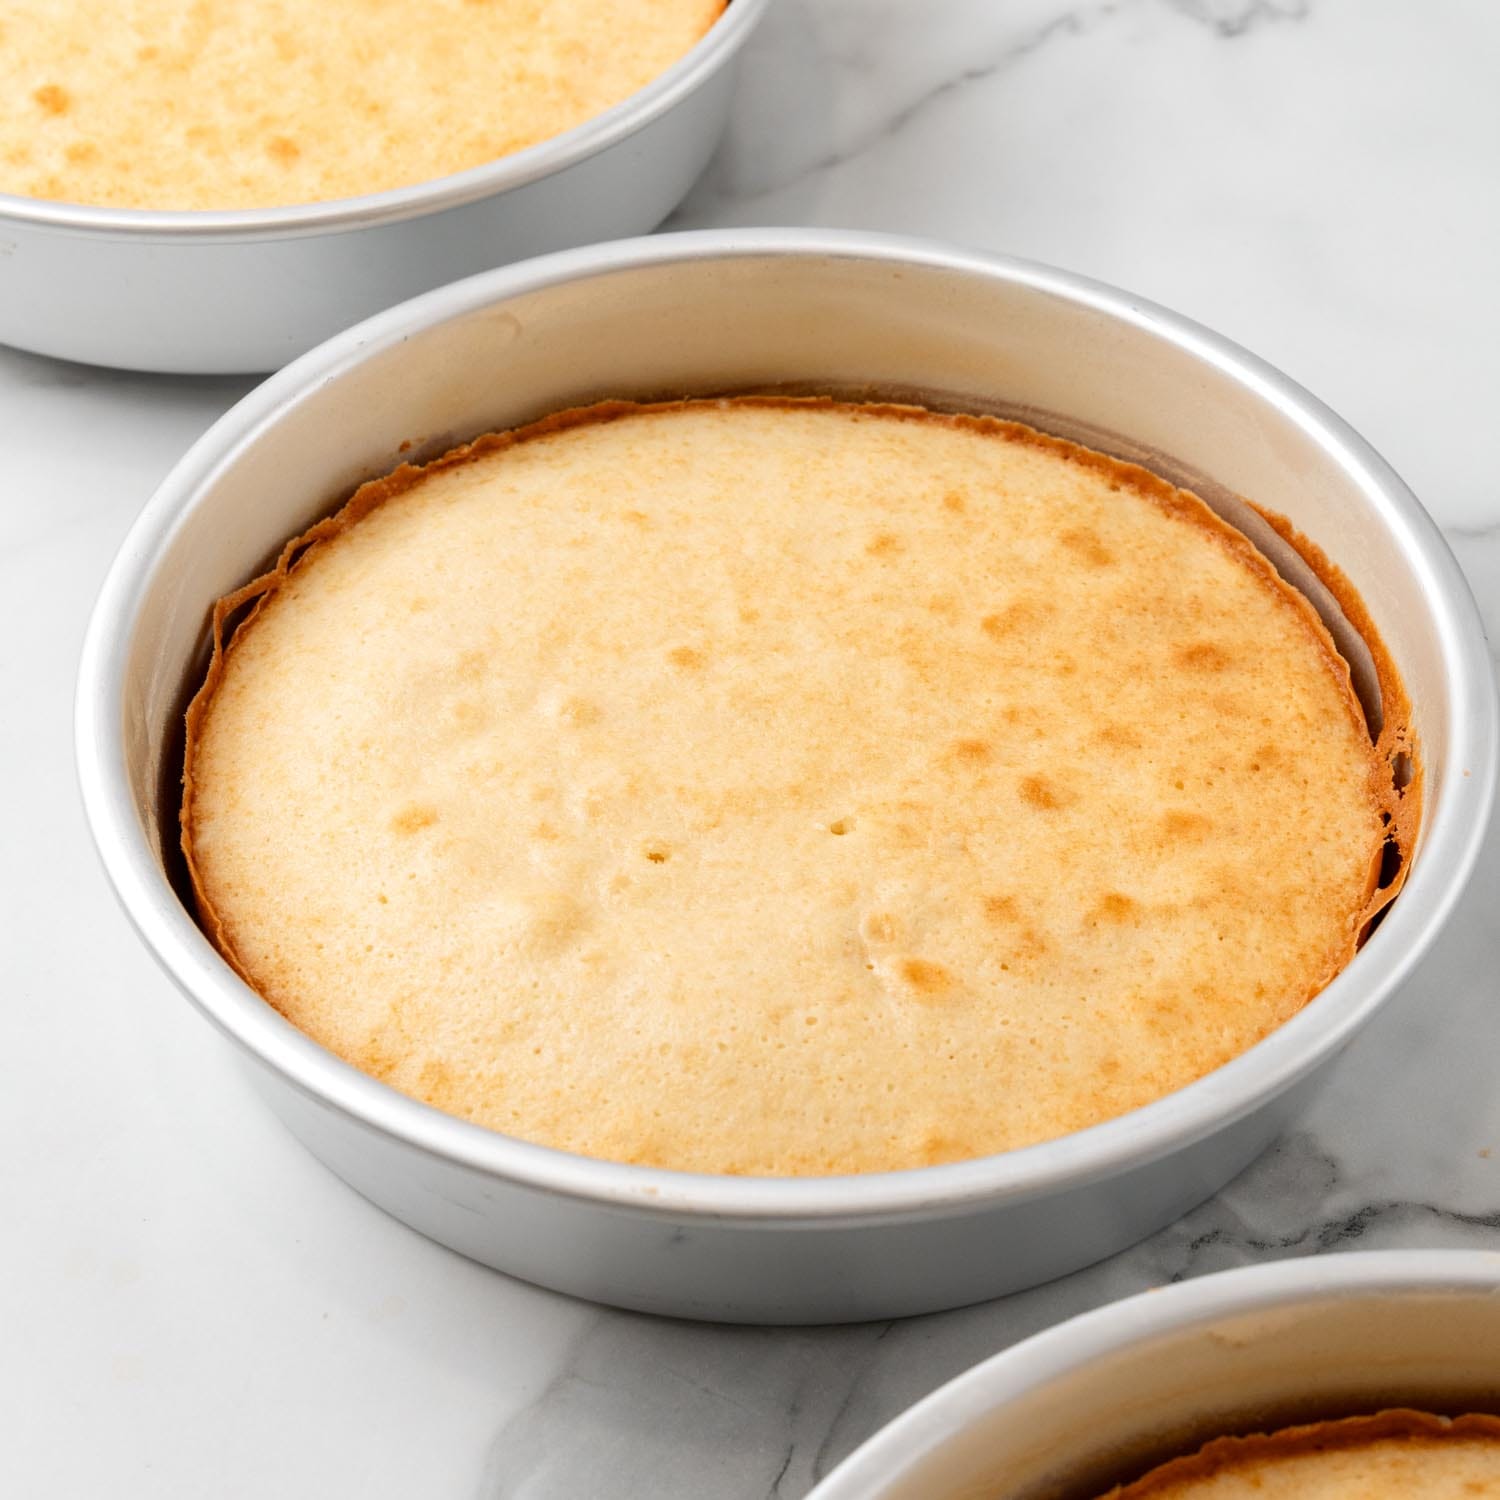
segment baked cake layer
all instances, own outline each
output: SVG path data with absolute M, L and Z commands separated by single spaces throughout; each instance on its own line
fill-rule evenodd
M 552 137 L 597 115 L 645 86 L 690 50 L 724 9 L 724 0 L 368 0 L 354 7 L 336 0 L 113 0 L 7 0 L 0 22 L 0 192 L 75 203 L 138 209 L 212 210 L 281 206 L 350 197 L 404 186 L 472 168 Z
M 493 438 L 367 487 L 219 612 L 258 602 L 221 651 L 191 714 L 183 834 L 206 926 L 249 982 L 299 1026 L 347 1060 L 419 1099 L 515 1136 L 602 1158 L 718 1173 L 825 1174 L 912 1167 L 1012 1149 L 1092 1125 L 1174 1091 L 1241 1053 L 1293 1014 L 1349 961 L 1369 914 L 1395 794 L 1322 623 L 1239 533 L 1157 477 L 1011 423 L 898 408 L 750 399 L 594 408 Z

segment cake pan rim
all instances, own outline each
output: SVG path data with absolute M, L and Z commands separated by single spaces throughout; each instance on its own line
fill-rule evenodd
M 424 294 L 353 327 L 295 361 L 239 402 L 193 446 L 143 509 L 108 574 L 87 633 L 79 680 L 76 725 L 80 779 L 89 824 L 115 891 L 149 949 L 192 1002 L 248 1052 L 301 1092 L 406 1145 L 530 1188 L 635 1210 L 781 1223 L 923 1217 L 1056 1194 L 1171 1154 L 1258 1109 L 1328 1059 L 1405 977 L 1446 919 L 1476 859 L 1493 793 L 1496 730 L 1494 694 L 1476 606 L 1440 532 L 1376 452 L 1319 402 L 1261 360 L 1185 318 L 1101 283 L 1028 262 L 899 237 L 824 230 L 719 230 L 650 237 L 565 251 L 487 272 Z M 792 1178 L 719 1177 L 601 1161 L 514 1139 L 442 1113 L 368 1077 L 307 1038 L 233 974 L 182 907 L 147 845 L 126 780 L 121 713 L 126 653 L 153 567 L 188 508 L 211 492 L 215 474 L 304 395 L 415 333 L 531 290 L 620 270 L 687 260 L 769 255 L 841 257 L 995 277 L 1104 312 L 1208 361 L 1314 433 L 1385 507 L 1387 522 L 1398 521 L 1422 569 L 1450 673 L 1455 721 L 1441 774 L 1447 789 L 1422 833 L 1408 886 L 1370 942 L 1321 994 L 1267 1038 L 1213 1073 L 1142 1108 L 1056 1140 L 965 1162 L 873 1174 Z

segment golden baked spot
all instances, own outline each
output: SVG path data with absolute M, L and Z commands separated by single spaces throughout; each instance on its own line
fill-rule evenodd
M 391 826 L 396 833 L 411 834 L 434 825 L 438 820 L 437 810 L 425 804 L 412 804 L 403 808 L 392 817 Z
M 404 1050 L 398 1042 L 392 1047 L 384 1036 L 369 1038 L 362 1047 L 356 1048 L 352 1060 L 362 1071 L 385 1082 L 402 1072 L 404 1060 Z
M 648 86 L 699 42 L 724 10 L 725 0 L 494 0 L 479 8 L 454 0 L 393 0 L 353 5 L 341 0 L 138 0 L 104 6 L 89 0 L 5 0 L 0 46 L 0 97 L 36 106 L 0 111 L 0 193 L 119 208 L 213 210 L 286 206 L 350 198 L 439 179 L 511 155 L 585 123 Z M 68 132 L 39 132 L 37 112 L 68 119 Z M 67 144 L 92 144 L 99 155 L 68 157 Z M 36 143 L 30 160 L 16 159 L 16 148 Z
M 1162 829 L 1164 837 L 1169 843 L 1178 841 L 1201 842 L 1211 834 L 1212 826 L 1210 820 L 1201 814 L 1195 812 L 1172 809 L 1162 817 Z
M 1102 896 L 1095 910 L 1096 919 L 1108 922 L 1119 923 L 1131 920 L 1138 914 L 1139 909 L 1137 904 L 1133 899 L 1118 892 L 1109 891 Z
M 1072 553 L 1092 567 L 1099 568 L 1110 566 L 1114 561 L 1114 555 L 1095 533 L 1085 528 L 1073 528 L 1061 533 L 1059 539 Z
M 427 1102 L 443 1108 L 446 1101 L 454 1096 L 455 1082 L 453 1072 L 446 1063 L 431 1058 L 422 1064 L 417 1074 L 417 1087 L 421 1095 Z
M 603 718 L 603 709 L 591 699 L 578 695 L 571 695 L 564 699 L 558 707 L 557 716 L 560 722 L 571 728 L 584 728 L 598 723 Z
M 1038 775 L 1028 775 L 1019 782 L 1019 792 L 1022 800 L 1032 807 L 1043 810 L 1054 810 L 1062 805 L 1062 796 L 1056 787 L 1048 778 Z
M 901 540 L 894 534 L 889 532 L 879 532 L 867 544 L 865 550 L 870 556 L 887 556 L 902 550 Z
M 951 512 L 961 514 L 966 511 L 966 502 L 963 494 L 955 490 L 950 490 L 944 494 L 942 501 L 943 507 Z
M 960 1135 L 940 1130 L 929 1130 L 919 1138 L 916 1149 L 916 1157 L 923 1165 L 938 1165 L 963 1160 L 974 1155 L 972 1143 Z
M 90 142 L 75 142 L 69 144 L 65 149 L 64 154 L 66 161 L 79 164 L 91 162 L 97 159 L 99 154 L 97 146 Z
M 1124 723 L 1111 721 L 1102 725 L 1097 732 L 1097 738 L 1100 743 L 1110 748 L 1128 750 L 1139 750 L 1144 748 L 1144 741 L 1138 730 Z
M 917 993 L 926 997 L 935 997 L 953 989 L 954 981 L 949 971 L 940 964 L 919 958 L 907 958 L 899 961 L 897 968 L 900 977 Z
M 994 639 L 1001 640 L 1040 625 L 1049 613 L 1049 608 L 1044 602 L 1031 598 L 1024 597 L 1008 603 L 1004 608 L 981 617 L 980 628 Z
M 1099 1500 L 1460 1500 L 1466 1496 L 1488 1496 L 1500 1500 L 1500 1417 L 1470 1413 L 1452 1419 L 1406 1408 L 1215 1440 L 1195 1452 L 1162 1464 L 1134 1483 L 1112 1489 Z
M 1200 673 L 1219 673 L 1228 669 L 1233 663 L 1233 656 L 1216 643 L 1205 641 L 1196 641 L 1180 647 L 1174 653 L 1175 662 L 1185 670 Z
M 1010 957 L 1026 963 L 1033 962 L 1047 954 L 1050 946 L 1046 938 L 1033 927 L 1028 926 L 1023 931 L 1019 939 L 1010 951 Z
M 574 413 L 381 482 L 244 611 L 190 712 L 183 842 L 204 922 L 260 994 L 320 1044 L 400 1090 L 490 1128 L 567 1151 L 682 1170 L 770 1175 L 894 1170 L 1024 1147 L 1117 1116 L 1194 1081 L 1258 1042 L 1349 961 L 1372 905 L 1388 817 L 1411 818 L 1375 775 L 1397 750 L 1375 750 L 1326 639 L 1269 567 L 1193 497 L 1010 424 L 824 403 L 741 399 Z M 1209 676 L 1173 654 L 1206 643 L 1253 669 Z M 1090 547 L 1061 544 L 1063 533 L 1095 538 L 1116 560 L 1103 575 Z M 968 497 L 961 523 L 949 524 L 948 493 Z M 877 535 L 900 538 L 900 552 L 866 552 Z M 658 525 L 619 521 L 637 503 Z
M 36 89 L 32 96 L 35 102 L 47 113 L 54 115 L 61 115 L 67 113 L 71 106 L 72 101 L 68 91 L 56 84 L 46 84 Z

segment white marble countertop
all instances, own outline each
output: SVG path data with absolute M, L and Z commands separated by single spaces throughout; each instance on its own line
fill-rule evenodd
M 75 789 L 70 728 L 74 667 L 85 618 L 106 565 L 138 508 L 190 439 L 249 387 L 247 381 L 168 379 L 96 371 L 0 350 L 0 765 L 7 789 L 0 846 L 0 1119 L 5 1227 L 0 1236 L 0 1490 L 15 1495 L 483 1497 L 534 1500 L 795 1497 L 895 1411 L 979 1358 L 1066 1315 L 1162 1280 L 1276 1256 L 1385 1245 L 1500 1245 L 1500 923 L 1500 835 L 1491 834 L 1476 880 L 1433 957 L 1355 1046 L 1301 1125 L 1219 1197 L 1143 1246 L 1049 1287 L 971 1310 L 894 1324 L 798 1331 L 712 1329 L 605 1311 L 525 1286 L 461 1260 L 381 1215 L 315 1164 L 253 1100 L 228 1049 L 170 989 L 116 910 L 87 840 Z M 1384 451 L 1444 526 L 1500 636 L 1500 494 L 1491 442 L 1500 383 L 1498 8 L 1461 0 L 782 0 L 750 51 L 730 137 L 674 224 L 809 223 L 917 232 L 1049 261 L 1137 290 L 1242 341 L 1321 395 Z

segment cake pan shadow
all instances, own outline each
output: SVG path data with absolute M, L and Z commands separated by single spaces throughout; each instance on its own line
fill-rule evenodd
M 468 1256 L 543 1285 L 622 1306 L 705 1319 L 791 1323 L 886 1317 L 957 1306 L 1040 1282 L 1106 1256 L 1179 1216 L 1234 1176 L 1280 1132 L 1342 1048 L 1400 984 L 1446 920 L 1474 861 L 1492 793 L 1497 714 L 1478 612 L 1442 536 L 1394 473 L 1344 424 L 1283 376 L 1204 329 L 1122 293 L 1045 267 L 869 234 L 765 230 L 674 235 L 566 252 L 441 288 L 338 336 L 256 389 L 198 441 L 144 509 L 107 578 L 84 645 L 76 724 L 83 801 L 109 877 L 141 937 L 182 991 L 238 1046 L 265 1098 L 317 1157 L 390 1213 Z M 1411 694 L 1425 769 L 1424 817 L 1405 889 L 1354 961 L 1291 1021 L 1230 1064 L 1150 1106 L 1058 1140 L 979 1160 L 891 1173 L 795 1180 L 698 1175 L 586 1159 L 493 1133 L 403 1096 L 324 1051 L 245 986 L 200 931 L 186 902 L 176 855 L 182 708 L 205 668 L 209 608 L 363 480 L 482 432 L 590 400 L 772 388 L 921 396 L 937 404 L 1011 413 L 1198 484 L 1207 497 L 1253 496 L 1331 552 L 1368 604 Z
M 770 0 L 733 0 L 703 39 L 678 62 L 628 99 L 552 139 L 465 171 L 370 195 L 269 209 L 210 211 L 128 210 L 70 204 L 0 193 L 0 341 L 32 352 L 105 366 L 174 373 L 241 373 L 276 369 L 341 329 L 394 303 L 471 273 L 541 253 L 651 230 L 678 204 L 707 163 L 727 123 L 740 52 Z
M 881 1430 L 819 1484 L 808 1500 L 1092 1500 L 1113 1486 L 1216 1437 L 1408 1407 L 1452 1416 L 1471 1411 L 1500 1413 L 1500 1255 L 1488 1252 L 1430 1250 L 1336 1254 L 1229 1271 L 1139 1295 L 1072 1319 L 997 1355 L 948 1383 Z

